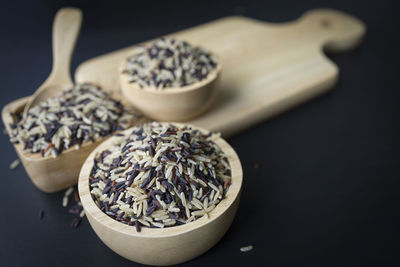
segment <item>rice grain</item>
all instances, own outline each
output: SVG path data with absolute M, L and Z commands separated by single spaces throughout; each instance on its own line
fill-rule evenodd
M 20 163 L 20 160 L 19 159 L 15 159 L 10 165 L 9 167 L 11 171 L 12 170 L 16 168 L 17 168 Z

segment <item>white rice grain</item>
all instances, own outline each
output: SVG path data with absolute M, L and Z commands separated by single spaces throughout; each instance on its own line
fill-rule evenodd
M 253 248 L 253 246 L 251 245 L 247 246 L 245 246 L 240 248 L 240 251 L 243 252 L 247 252 L 252 250 Z
M 20 160 L 19 159 L 15 159 L 10 165 L 9 167 L 11 171 L 12 170 L 14 169 L 20 164 Z
M 68 203 L 68 196 L 64 196 L 63 198 L 62 205 L 63 207 L 67 207 Z
M 65 194 L 64 195 L 68 197 L 70 195 L 73 193 L 74 189 L 73 187 L 69 187 L 65 192 Z

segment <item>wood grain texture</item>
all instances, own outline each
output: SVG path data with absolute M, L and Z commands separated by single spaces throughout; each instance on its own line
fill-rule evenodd
M 81 170 L 79 178 L 78 187 L 80 198 L 89 222 L 101 240 L 111 249 L 120 255 L 130 260 L 145 264 L 165 266 L 184 262 L 200 255 L 209 249 L 217 243 L 227 231 L 231 224 L 235 215 L 239 202 L 243 176 L 241 164 L 239 158 L 236 153 L 228 143 L 221 138 L 214 140 L 217 145 L 226 153 L 231 169 L 232 176 L 231 184 L 224 199 L 209 214 L 209 219 L 204 216 L 188 224 L 166 228 L 150 228 L 142 227 L 141 232 L 137 233 L 135 227 L 126 225 L 111 218 L 101 211 L 94 202 L 91 196 L 89 185 L 89 176 L 93 166 L 93 160 L 96 154 L 108 148 L 123 137 L 112 137 L 101 144 L 91 153 L 85 162 Z M 208 131 L 200 128 L 194 127 L 207 134 Z M 129 134 L 133 131 L 129 129 L 123 132 Z M 177 125 L 183 124 L 173 123 Z
M 323 50 L 331 52 L 342 52 L 353 48 L 359 44 L 365 33 L 365 26 L 361 21 L 342 12 L 330 9 L 316 9 L 306 13 L 294 22 L 275 24 L 263 22 L 243 17 L 228 17 L 186 30 L 169 35 L 209 49 L 219 57 L 223 65 L 217 98 L 212 108 L 206 114 L 187 122 L 214 131 L 219 131 L 225 136 L 230 136 L 274 115 L 278 114 L 310 99 L 332 88 L 338 79 L 338 68 L 324 55 Z M 119 67 L 122 61 L 126 58 L 133 47 L 128 47 L 90 60 L 81 64 L 74 75 L 77 82 L 90 81 L 99 84 L 115 96 L 121 98 L 119 79 Z

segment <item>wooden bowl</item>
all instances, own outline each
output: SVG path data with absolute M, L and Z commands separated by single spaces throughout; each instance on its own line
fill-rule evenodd
M 220 60 L 218 59 L 218 64 L 216 68 L 208 74 L 206 78 L 193 84 L 182 87 L 159 89 L 152 87 L 140 88 L 137 83 L 131 83 L 129 75 L 121 72 L 125 68 L 126 58 L 122 63 L 119 74 L 120 78 L 120 85 L 122 93 L 131 104 L 146 116 L 152 119 L 162 121 L 185 121 L 198 116 L 207 111 L 211 106 L 215 99 L 218 86 L 219 75 L 222 69 Z
M 215 139 L 216 144 L 226 153 L 231 167 L 232 178 L 230 187 L 225 197 L 209 214 L 209 219 L 204 216 L 188 224 L 166 228 L 152 228 L 142 227 L 141 232 L 136 232 L 135 227 L 126 225 L 113 219 L 101 211 L 94 202 L 91 195 L 89 187 L 89 176 L 92 168 L 95 155 L 111 146 L 114 142 L 123 137 L 112 137 L 107 140 L 97 147 L 88 157 L 81 170 L 78 185 L 79 195 L 87 217 L 94 230 L 101 240 L 111 249 L 118 254 L 130 260 L 144 264 L 155 265 L 169 265 L 181 263 L 192 259 L 200 255 L 209 249 L 217 243 L 227 231 L 232 222 L 239 203 L 240 194 L 242 183 L 242 169 L 240 161 L 237 155 L 230 145 L 221 138 Z M 206 130 L 191 126 L 193 128 L 208 134 Z M 122 133 L 129 135 L 132 130 L 128 129 Z M 176 126 L 181 124 L 174 123 Z

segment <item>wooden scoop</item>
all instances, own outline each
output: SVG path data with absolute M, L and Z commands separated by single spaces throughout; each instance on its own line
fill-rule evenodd
M 82 13 L 80 9 L 68 7 L 60 9 L 57 13 L 54 20 L 53 27 L 52 45 L 53 47 L 53 65 L 52 70 L 49 76 L 41 86 L 36 91 L 29 100 L 24 109 L 23 116 L 26 117 L 28 110 L 32 107 L 45 100 L 58 94 L 62 90 L 73 86 L 73 84 L 70 73 L 70 66 L 71 58 L 80 30 L 82 22 Z
M 9 134 L 11 133 L 10 124 L 15 122 L 11 114 L 17 114 L 23 111 L 23 116 L 26 116 L 28 110 L 35 105 L 55 95 L 65 88 L 71 87 L 73 83 L 69 73 L 71 56 L 78 36 L 82 20 L 82 12 L 76 8 L 62 8 L 57 13 L 53 25 L 53 67 L 51 73 L 47 79 L 31 97 L 27 97 L 11 103 L 3 108 L 2 115 L 3 121 Z M 24 153 L 23 144 L 14 144 L 15 149 L 33 183 L 41 190 L 45 192 L 55 192 L 66 188 L 73 185 L 77 182 L 80 167 L 91 150 L 102 141 L 98 140 L 94 143 L 84 143 L 78 151 L 71 147 L 56 158 L 48 157 L 43 157 L 37 153 Z

